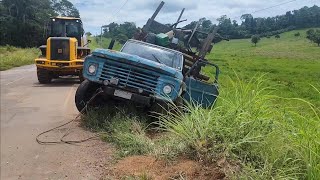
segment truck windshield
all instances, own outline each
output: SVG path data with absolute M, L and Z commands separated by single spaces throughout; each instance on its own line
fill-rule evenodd
M 179 54 L 172 51 L 168 51 L 168 50 L 155 47 L 140 43 L 132 42 L 128 41 L 122 49 L 122 52 L 139 56 L 140 57 L 166 65 L 173 68 L 181 70 L 182 62 L 182 55 Z

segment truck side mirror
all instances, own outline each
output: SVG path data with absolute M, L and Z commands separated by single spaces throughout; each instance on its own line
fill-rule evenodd
M 112 39 L 109 45 L 108 49 L 111 49 L 109 50 L 113 49 L 115 42 L 115 41 L 116 40 Z

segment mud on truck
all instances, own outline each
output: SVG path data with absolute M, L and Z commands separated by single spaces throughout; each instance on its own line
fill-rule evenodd
M 210 33 L 199 32 L 196 28 L 201 24 L 200 20 L 194 29 L 188 30 L 176 28 L 185 9 L 183 9 L 176 23 L 171 26 L 164 25 L 154 20 L 164 3 L 162 1 L 158 8 L 139 33 L 138 31 L 134 39 L 128 40 L 123 46 L 119 52 L 111 49 L 96 49 L 90 55 L 85 58 L 83 72 L 85 80 L 81 83 L 76 92 L 75 99 L 76 107 L 80 112 L 86 107 L 94 95 L 97 95 L 96 100 L 108 104 L 108 100 L 112 99 L 129 101 L 149 107 L 160 106 L 164 103 L 175 103 L 190 102 L 195 103 L 204 107 L 211 107 L 214 103 L 219 93 L 218 88 L 218 81 L 219 69 L 217 65 L 209 62 L 204 58 L 207 52 L 211 52 L 212 42 L 215 37 L 217 29 L 215 29 Z M 211 66 L 214 71 L 213 80 L 209 81 L 210 77 L 202 74 L 201 71 L 205 66 Z M 200 40 L 197 36 L 197 34 L 205 35 L 207 38 Z M 192 49 L 199 49 L 198 54 Z M 90 102 L 90 106 L 96 104 Z

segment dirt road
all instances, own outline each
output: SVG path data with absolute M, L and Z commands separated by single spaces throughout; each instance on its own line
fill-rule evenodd
M 1 175 L 1 179 L 84 179 L 99 179 L 106 165 L 111 160 L 111 148 L 105 143 L 97 140 L 78 145 L 69 145 L 65 144 L 53 145 L 39 145 L 35 139 L 36 135 L 46 130 L 68 121 L 75 117 L 77 113 L 74 103 L 74 93 L 78 85 L 78 80 L 71 78 L 57 81 L 49 85 L 42 85 L 38 83 L 36 76 L 36 69 L 34 65 L 30 65 L 1 72 Z M 93 134 L 80 128 L 77 123 L 73 124 L 58 131 L 52 132 L 41 138 L 44 140 L 59 140 L 62 135 L 71 127 L 72 131 L 68 139 L 74 140 L 89 137 Z

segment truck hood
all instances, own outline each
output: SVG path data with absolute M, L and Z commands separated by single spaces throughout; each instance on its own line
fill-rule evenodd
M 181 71 L 171 67 L 143 58 L 136 55 L 133 55 L 125 53 L 118 51 L 106 49 L 96 49 L 91 53 L 95 56 L 117 60 L 122 61 L 124 60 L 130 63 L 143 68 L 151 69 L 157 72 L 180 79 L 184 78 L 183 77 Z

